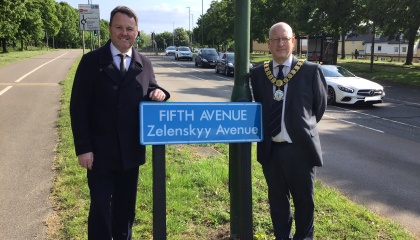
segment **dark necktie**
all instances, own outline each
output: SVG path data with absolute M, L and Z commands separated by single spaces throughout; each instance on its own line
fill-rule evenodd
M 117 55 L 120 56 L 121 60 L 120 65 L 120 72 L 122 76 L 125 76 L 126 70 L 126 66 L 125 62 L 126 54 L 121 53 Z
M 270 127 L 271 136 L 273 137 L 279 134 L 281 130 L 281 123 L 282 113 L 283 103 L 283 99 L 279 101 L 273 99 L 273 100 L 270 117 L 270 122 L 269 129 Z M 284 76 L 282 71 L 283 67 L 283 65 L 279 65 L 279 72 L 277 76 L 277 79 L 284 79 Z M 281 89 L 279 90 L 284 91 L 284 85 L 280 86 L 282 87 L 276 87 L 276 90 Z

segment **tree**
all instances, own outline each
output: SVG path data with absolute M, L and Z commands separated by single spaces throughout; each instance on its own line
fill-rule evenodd
M 175 46 L 187 46 L 189 41 L 189 37 L 185 29 L 181 28 L 177 28 L 175 29 L 174 30 L 174 38 Z
M 32 0 L 36 5 L 37 7 L 41 12 L 42 19 L 44 28 L 45 27 L 47 38 L 50 36 L 56 36 L 59 31 L 61 27 L 61 24 L 57 16 L 57 7 L 58 3 L 53 0 Z
M 21 18 L 20 23 L 19 30 L 17 34 L 17 38 L 21 41 L 21 45 L 20 49 L 22 52 L 26 44 L 27 47 L 29 40 L 36 44 L 42 38 L 44 34 L 43 25 L 41 17 L 41 14 L 39 10 L 32 1 L 25 2 L 26 14 Z
M 172 44 L 173 38 L 173 34 L 170 32 L 164 31 L 166 32 L 161 33 L 156 35 L 156 40 L 158 48 L 163 47 L 161 48 L 166 48 L 167 46 L 171 46 Z
M 341 35 L 343 40 L 342 45 L 344 45 L 344 38 L 350 31 L 356 28 L 360 25 L 360 17 L 357 13 L 361 6 L 359 0 L 313 0 L 312 5 L 314 6 L 310 14 L 309 25 L 308 25 L 312 30 L 316 36 L 331 36 L 334 42 L 333 49 L 333 56 L 331 60 L 332 65 L 337 63 L 338 42 Z M 341 54 L 345 54 L 343 50 Z
M 61 27 L 57 35 L 56 40 L 57 47 L 64 48 L 73 48 L 80 47 L 80 40 L 81 40 L 79 26 L 79 15 L 78 10 L 72 7 L 66 2 L 60 2 L 57 7 L 57 18 L 61 23 Z
M 21 20 L 26 14 L 26 10 L 24 0 L 2 0 L 0 3 L 0 39 L 2 46 L 2 52 L 5 53 L 7 52 L 7 47 L 6 42 L 9 40 L 14 40 L 19 28 Z
M 379 28 L 385 36 L 388 36 L 390 40 L 396 37 L 394 36 L 403 36 L 404 39 L 408 41 L 407 57 L 404 65 L 412 65 L 414 44 L 419 38 L 420 20 L 420 2 L 416 0 L 404 0 L 396 1 L 386 0 L 382 0 L 376 7 L 375 11 L 371 11 L 372 15 L 374 15 L 377 20 L 377 23 Z M 388 14 L 383 14 L 384 11 Z
M 253 0 L 251 3 L 251 39 L 256 40 L 261 43 L 262 42 L 266 42 L 268 38 L 268 33 L 271 26 L 276 23 L 281 21 L 291 23 L 290 18 L 290 13 L 286 12 L 286 1 L 284 0 L 275 1 L 265 0 Z

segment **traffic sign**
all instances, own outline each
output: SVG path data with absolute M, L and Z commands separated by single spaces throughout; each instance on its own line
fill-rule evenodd
M 258 142 L 262 141 L 262 125 L 261 104 L 250 102 L 231 102 L 227 103 L 201 102 L 141 102 L 139 106 L 140 110 L 140 144 L 147 145 L 182 144 L 209 143 L 228 143 L 251 142 Z
M 79 9 L 80 29 L 81 30 L 100 30 L 100 17 L 99 4 L 80 4 L 78 5 Z

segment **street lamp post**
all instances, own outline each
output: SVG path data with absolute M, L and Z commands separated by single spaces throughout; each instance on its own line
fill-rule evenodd
M 399 38 L 399 42 L 398 57 L 398 62 L 400 62 L 400 56 L 401 42 L 402 37 L 401 34 L 397 37 Z
M 194 29 L 194 25 L 193 14 L 191 14 L 191 21 L 192 29 Z M 191 44 L 193 41 L 193 34 L 191 34 L 190 38 Z
M 190 45 L 190 33 L 191 29 L 190 24 L 190 18 L 191 14 L 190 11 L 190 7 L 186 7 L 189 9 L 189 15 L 188 13 L 189 17 L 189 21 L 188 19 L 189 23 L 189 33 L 188 31 L 189 39 L 189 44 L 187 45 Z

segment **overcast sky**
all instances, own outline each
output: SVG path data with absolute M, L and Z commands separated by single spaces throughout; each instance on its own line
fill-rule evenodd
M 192 30 L 201 14 L 202 14 L 202 9 L 204 14 L 210 6 L 211 0 L 129 0 L 112 1 L 108 0 L 63 0 L 65 1 L 55 0 L 57 2 L 66 2 L 73 7 L 77 9 L 79 4 L 99 4 L 100 14 L 100 18 L 109 21 L 110 13 L 112 9 L 119 5 L 124 5 L 133 9 L 139 17 L 139 30 L 142 30 L 147 33 L 156 32 L 154 33 L 172 32 L 174 28 L 183 28 L 186 30 Z

